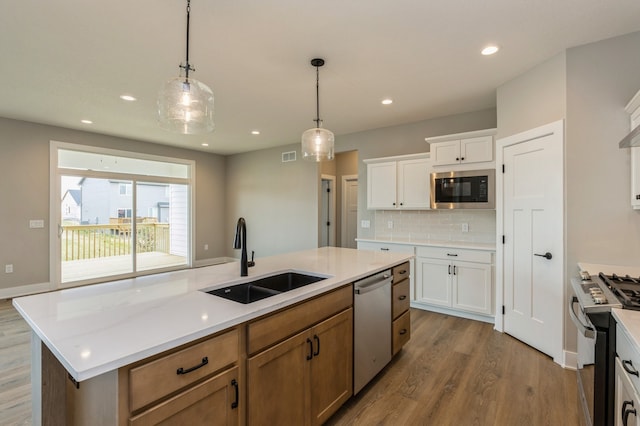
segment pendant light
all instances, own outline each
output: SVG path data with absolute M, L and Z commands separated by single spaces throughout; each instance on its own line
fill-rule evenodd
M 311 60 L 311 65 L 316 67 L 316 99 L 317 115 L 315 121 L 317 127 L 306 130 L 302 135 L 302 155 L 303 159 L 317 162 L 333 160 L 334 156 L 334 134 L 329 130 L 322 128 L 322 121 L 319 117 L 319 67 L 323 66 L 325 62 L 324 59 L 316 58 Z
M 158 110 L 158 117 L 161 127 L 167 130 L 184 134 L 199 134 L 214 131 L 213 113 L 214 107 L 214 98 L 212 90 L 206 85 L 190 76 L 190 72 L 196 72 L 189 60 L 190 0 L 187 0 L 186 55 L 186 61 L 179 65 L 180 75 L 166 82 L 159 93 L 157 102 Z

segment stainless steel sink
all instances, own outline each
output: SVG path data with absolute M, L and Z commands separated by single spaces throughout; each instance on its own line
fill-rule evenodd
M 251 303 L 262 299 L 298 288 L 326 279 L 326 277 L 311 275 L 295 272 L 287 272 L 259 278 L 248 282 L 242 283 L 207 291 L 207 293 L 245 304 Z

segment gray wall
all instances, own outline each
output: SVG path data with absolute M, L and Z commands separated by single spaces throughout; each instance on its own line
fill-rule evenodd
M 630 152 L 617 147 L 618 142 L 629 130 L 629 117 L 623 108 L 640 87 L 640 32 L 570 49 L 498 88 L 497 95 L 498 129 L 499 137 L 504 137 L 560 119 L 565 119 L 565 173 L 566 295 L 571 293 L 569 279 L 576 274 L 577 262 L 585 262 L 637 266 L 640 258 L 640 212 L 630 209 Z M 566 313 L 565 318 L 565 350 L 576 351 L 576 330 Z
M 237 219 L 243 216 L 247 223 L 247 240 L 248 252 L 255 251 L 256 261 L 265 256 L 318 247 L 318 204 L 319 168 L 317 163 L 301 160 L 299 144 L 294 144 L 229 156 L 227 162 L 226 183 L 227 187 L 226 208 L 226 221 L 224 229 L 226 252 L 228 256 L 239 257 L 240 250 L 233 250 L 233 241 Z M 282 163 L 281 158 L 282 152 L 297 151 L 297 161 Z
M 0 118 L 0 200 L 0 239 L 0 290 L 13 287 L 49 282 L 49 145 L 51 140 L 131 151 L 195 160 L 196 164 L 196 247 L 195 260 L 225 256 L 226 245 L 221 237 L 224 233 L 223 225 L 225 190 L 225 157 L 195 151 L 44 125 Z M 45 219 L 45 229 L 29 229 L 29 219 Z M 4 264 L 14 264 L 14 274 L 4 274 Z M 209 249 L 206 253 L 202 247 L 209 243 Z

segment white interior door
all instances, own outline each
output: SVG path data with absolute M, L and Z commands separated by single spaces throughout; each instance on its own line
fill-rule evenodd
M 357 175 L 349 175 L 342 178 L 342 205 L 341 228 L 341 246 L 347 248 L 357 248 L 356 240 L 357 234 L 358 184 L 358 180 Z
M 500 209 L 504 239 L 502 246 L 502 274 L 504 290 L 504 331 L 562 363 L 564 274 L 563 181 L 563 122 L 559 121 L 499 141 L 499 154 L 504 165 L 504 172 L 498 181 L 498 191 L 502 192 Z

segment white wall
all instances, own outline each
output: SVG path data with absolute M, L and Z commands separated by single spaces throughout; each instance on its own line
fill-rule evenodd
M 261 257 L 317 247 L 318 235 L 318 197 L 319 179 L 318 164 L 301 160 L 300 145 L 296 144 L 229 156 L 227 162 L 226 184 L 227 186 L 225 231 L 228 256 L 239 257 L 241 251 L 232 249 L 236 223 L 239 217 L 244 217 L 247 223 L 247 243 L 249 257 L 255 251 L 256 261 Z M 281 158 L 282 152 L 297 151 L 297 161 L 282 163 Z

